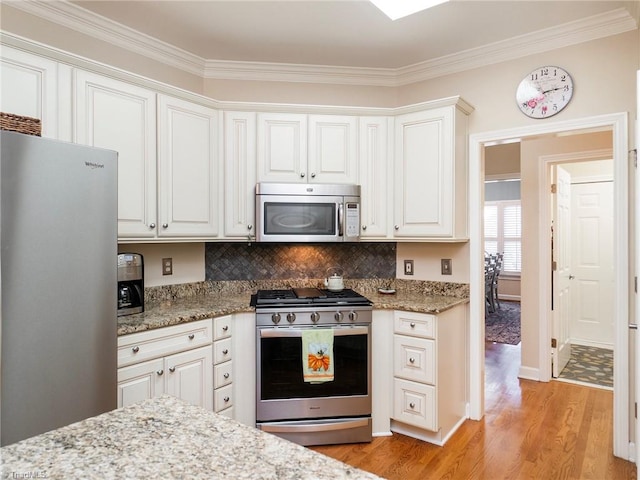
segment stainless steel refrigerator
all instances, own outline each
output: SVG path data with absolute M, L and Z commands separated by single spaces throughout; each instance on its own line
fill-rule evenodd
M 2 130 L 0 140 L 0 298 L 1 302 L 0 399 L 0 445 L 6 445 L 116 408 L 117 397 L 117 152 L 76 145 Z

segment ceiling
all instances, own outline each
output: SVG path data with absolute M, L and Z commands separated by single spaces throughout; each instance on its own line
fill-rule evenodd
M 624 7 L 633 9 L 636 2 L 608 1 L 511 1 L 455 0 L 393 22 L 367 0 L 261 1 L 131 1 L 127 0 L 93 1 L 71 1 L 81 7 L 207 60 L 214 60 L 397 69 L 577 21 Z

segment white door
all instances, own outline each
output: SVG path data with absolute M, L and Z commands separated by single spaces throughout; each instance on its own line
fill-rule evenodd
M 118 394 L 117 404 L 118 408 L 124 407 L 135 403 L 161 395 L 164 391 L 164 380 L 165 376 L 163 358 L 149 361 L 117 369 L 118 384 L 117 386 Z
M 640 226 L 640 192 L 637 191 L 640 184 L 640 174 L 637 168 L 635 170 L 635 231 L 635 268 L 635 275 L 638 275 L 640 263 Z M 638 333 L 636 329 L 635 336 L 635 365 L 630 365 L 630 369 L 634 370 L 632 378 L 635 380 L 635 401 L 637 402 L 640 397 L 640 341 L 638 341 Z M 637 93 L 636 97 L 637 101 L 636 132 L 635 138 L 636 150 L 636 159 L 640 143 L 640 125 L 637 123 L 640 118 L 640 69 L 637 73 Z M 640 470 L 638 467 L 640 463 L 640 431 L 640 424 L 636 415 L 635 424 L 635 437 L 637 474 L 640 474 Z M 635 325 L 637 326 L 640 322 L 640 303 L 635 297 Z
M 557 378 L 568 362 L 571 355 L 570 332 L 571 290 L 572 279 L 571 270 L 571 175 L 559 165 L 556 168 L 556 182 L 555 209 L 553 259 L 555 266 L 553 273 L 553 337 L 555 341 L 555 347 L 552 347 L 552 376 Z
M 164 237 L 194 236 L 215 237 L 218 233 L 218 206 L 220 202 L 218 185 L 220 174 L 217 158 L 217 112 L 210 108 L 160 94 L 158 102 L 158 199 L 159 221 L 158 235 Z
M 575 277 L 571 286 L 572 303 L 570 333 L 575 343 L 613 349 L 614 340 L 613 329 L 613 181 L 592 183 L 578 183 L 571 186 L 572 205 L 571 210 L 572 220 L 571 274 Z
M 309 136 L 308 169 L 308 182 L 358 184 L 359 182 L 357 152 L 358 118 L 353 116 L 323 115 L 310 115 L 308 119 Z
M 172 355 L 165 359 L 166 381 L 166 393 L 181 399 L 191 404 L 203 407 L 208 410 L 213 410 L 213 372 L 212 349 L 210 345 L 200 348 Z
M 156 237 L 156 94 L 152 91 L 134 85 L 80 70 L 75 70 L 74 108 L 74 141 L 83 144 L 118 151 L 118 237 Z
M 257 157 L 258 169 L 257 178 L 258 182 L 307 182 L 307 115 L 303 114 L 271 113 L 260 113 L 258 117 L 257 146 L 258 144 Z

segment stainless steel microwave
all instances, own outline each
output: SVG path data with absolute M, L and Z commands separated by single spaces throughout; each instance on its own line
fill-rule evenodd
M 256 240 L 262 242 L 357 242 L 360 238 L 360 185 L 317 184 L 258 183 L 256 187 Z

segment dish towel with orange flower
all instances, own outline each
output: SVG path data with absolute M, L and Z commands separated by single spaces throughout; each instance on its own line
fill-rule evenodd
M 304 381 L 307 382 L 318 383 L 332 381 L 334 380 L 333 336 L 333 329 L 327 328 L 310 328 L 302 331 L 302 362 Z

